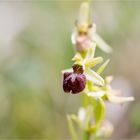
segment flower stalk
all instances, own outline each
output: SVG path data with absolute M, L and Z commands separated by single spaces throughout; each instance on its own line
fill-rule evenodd
M 104 41 L 96 32 L 96 24 L 91 22 L 90 13 L 89 2 L 83 2 L 81 5 L 78 19 L 71 37 L 71 40 L 74 46 L 75 54 L 72 60 L 74 64 L 73 64 L 72 68 L 62 71 L 63 75 L 63 88 L 66 93 L 75 94 L 82 94 L 83 102 L 83 107 L 80 108 L 77 115 L 73 114 L 71 115 L 67 115 L 68 124 L 73 140 L 78 140 L 78 137 L 74 127 L 76 125 L 81 131 L 83 140 L 90 140 L 91 137 L 94 137 L 94 139 L 101 137 L 109 137 L 113 130 L 113 125 L 107 120 L 105 120 L 105 111 L 106 113 L 105 101 L 113 103 L 122 103 L 135 100 L 133 97 L 122 97 L 118 96 L 119 90 L 113 90 L 110 84 L 113 79 L 113 76 L 102 77 L 101 75 L 109 62 L 109 59 L 104 62 L 103 58 L 101 56 L 95 57 L 96 46 L 106 53 L 112 53 L 112 48 L 104 42 Z M 100 64 L 100 66 L 96 72 L 93 68 Z

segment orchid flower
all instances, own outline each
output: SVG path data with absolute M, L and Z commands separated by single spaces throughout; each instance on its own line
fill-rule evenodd
M 74 57 L 72 58 L 73 64 L 72 68 L 67 69 L 62 71 L 63 79 L 63 88 L 64 92 L 72 94 L 82 94 L 85 101 L 87 101 L 85 105 L 80 108 L 77 115 L 71 114 L 73 115 L 67 115 L 68 123 L 71 134 L 74 140 L 79 140 L 75 129 L 73 123 L 77 124 L 83 133 L 83 140 L 89 140 L 91 135 L 94 135 L 94 138 L 101 137 L 106 137 L 110 136 L 113 130 L 113 126 L 108 120 L 104 120 L 105 118 L 105 111 L 106 109 L 105 104 L 105 100 L 111 103 L 120 104 L 131 101 L 135 101 L 133 97 L 124 97 L 120 96 L 120 90 L 114 90 L 111 86 L 111 82 L 114 78 L 111 76 L 102 77 L 103 72 L 110 60 L 108 58 L 105 62 L 101 56 L 95 57 L 96 46 L 106 53 L 112 53 L 112 48 L 107 44 L 105 42 L 96 32 L 96 24 L 91 22 L 90 18 L 89 5 L 88 1 L 81 4 L 79 15 L 71 37 L 72 44 L 74 45 L 75 53 Z M 96 70 L 94 69 L 97 65 L 101 66 Z

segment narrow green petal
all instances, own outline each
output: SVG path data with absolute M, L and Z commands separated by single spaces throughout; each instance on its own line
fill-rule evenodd
M 96 98 L 102 98 L 100 97 L 104 96 L 105 92 L 103 91 L 98 91 L 94 92 L 90 92 L 86 93 L 88 96 Z
M 104 70 L 108 64 L 110 60 L 109 59 L 107 60 L 101 65 L 97 71 L 98 74 L 101 74 Z
M 102 62 L 103 60 L 103 58 L 101 57 L 95 57 L 97 58 L 92 58 L 86 59 L 86 62 L 85 63 L 86 67 L 93 67 L 98 64 Z
M 83 25 L 84 26 L 88 27 L 90 20 L 90 9 L 89 11 L 90 7 L 89 9 L 89 3 L 87 2 L 83 2 L 81 5 L 79 13 L 78 22 L 78 26 L 80 29 Z
M 92 70 L 90 69 L 86 69 L 86 74 L 85 72 L 87 80 L 91 81 L 96 84 L 100 86 L 103 86 L 104 84 L 104 79 L 98 74 Z
M 94 33 L 92 39 L 93 37 L 93 39 L 97 44 L 98 47 L 103 51 L 107 53 L 111 53 L 112 52 L 112 48 L 107 44 L 105 42 L 98 34 Z
M 115 95 L 110 93 L 109 95 L 108 93 L 108 100 L 112 103 L 119 104 L 131 101 L 134 101 L 134 97 L 125 97 L 115 96 Z
M 94 58 L 95 51 L 96 47 L 96 43 L 95 42 L 91 42 L 90 45 L 89 49 L 90 47 L 90 49 L 87 50 L 85 58 L 87 59 L 88 58 Z
M 75 46 L 76 42 L 76 38 L 78 34 L 77 28 L 75 28 L 71 36 L 71 40 L 72 44 L 74 44 Z
M 80 53 L 76 53 L 74 57 L 73 56 L 72 61 L 82 61 L 83 59 Z
M 91 44 L 91 51 L 90 58 L 94 58 L 96 46 L 96 44 L 97 43 L 93 42 Z

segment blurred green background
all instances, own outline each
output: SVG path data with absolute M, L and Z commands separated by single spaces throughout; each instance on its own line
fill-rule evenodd
M 5 139 L 9 138 L 16 139 L 66 139 L 70 139 L 70 136 L 67 124 L 66 114 L 71 113 L 76 113 L 80 105 L 80 95 L 72 95 L 64 93 L 62 89 L 62 79 L 61 70 L 69 68 L 72 64 L 71 60 L 74 54 L 73 47 L 70 38 L 78 12 L 81 0 L 22 0 L 13 0 L 15 1 L 2 0 L 0 3 L 0 138 Z M 140 66 L 140 0 L 94 0 L 91 4 L 92 18 L 97 26 L 97 31 L 109 45 L 113 47 L 114 51 L 112 55 L 105 54 L 101 51 L 97 49 L 96 55 L 102 55 L 106 58 L 110 57 L 111 61 L 105 73 L 106 74 L 112 74 L 117 77 L 121 77 L 125 83 L 123 87 L 124 91 L 128 92 L 136 98 L 135 102 L 131 103 L 125 110 L 123 114 L 119 116 L 119 120 L 115 124 L 115 130 L 111 137 L 112 138 L 130 138 L 128 139 L 140 138 L 140 76 L 139 72 Z M 116 110 L 116 117 L 121 113 Z M 128 87 L 129 91 L 125 88 L 126 82 Z M 120 82 L 116 82 L 116 86 L 118 86 Z

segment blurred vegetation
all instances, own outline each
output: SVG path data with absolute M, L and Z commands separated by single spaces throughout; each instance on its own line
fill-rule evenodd
M 63 92 L 61 82 L 61 70 L 68 68 L 72 65 L 71 59 L 74 53 L 70 38 L 81 0 L 74 1 L 70 0 L 67 1 L 57 0 L 50 1 L 46 0 L 44 1 L 29 1 L 1 2 L 0 10 L 11 11 L 16 11 L 7 17 L 3 14 L 0 15 L 0 20 L 11 19 L 10 24 L 4 24 L 4 32 L 8 34 L 9 28 L 12 28 L 11 21 L 12 23 L 17 13 L 22 18 L 27 21 L 26 25 L 12 37 L 12 41 L 8 44 L 0 39 L 0 120 L 0 138 L 16 138 L 20 139 L 25 138 L 58 139 L 69 139 L 70 137 L 66 120 L 66 114 L 76 112 L 80 104 L 80 95 L 76 95 L 72 96 Z M 107 0 L 103 1 L 99 1 L 95 0 L 92 4 L 93 20 L 97 25 L 97 31 L 114 49 L 113 55 L 107 57 L 111 57 L 111 62 L 105 74 L 114 74 L 123 77 L 129 81 L 133 90 L 133 93 L 136 98 L 136 103 L 134 103 L 126 114 L 130 116 L 128 120 L 129 128 L 125 134 L 121 125 L 116 127 L 122 129 L 122 130 L 112 136 L 114 138 L 140 138 L 139 131 L 140 133 L 140 123 L 139 104 L 135 104 L 140 101 L 140 76 L 139 72 L 140 66 L 140 54 L 139 56 L 140 48 L 140 42 L 139 38 L 140 34 L 139 28 L 140 24 L 140 15 L 139 17 L 140 9 L 140 1 L 119 0 L 115 1 L 111 1 Z M 21 24 L 20 19 L 17 18 L 17 23 Z M 126 118 L 121 118 L 124 123 Z M 0 23 L 0 30 L 3 28 Z M 98 49 L 98 53 L 103 54 Z

